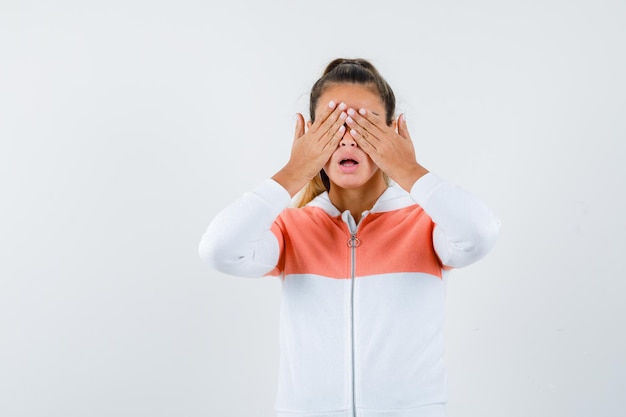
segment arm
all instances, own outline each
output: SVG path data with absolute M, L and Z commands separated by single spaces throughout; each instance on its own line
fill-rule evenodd
M 246 193 L 232 204 L 224 209 L 213 219 L 199 244 L 199 253 L 201 258 L 214 268 L 224 273 L 247 277 L 260 277 L 271 271 L 275 267 L 278 260 L 280 243 L 271 231 L 271 226 L 276 218 L 288 205 L 290 201 L 290 195 L 283 187 L 271 179 L 267 179 L 251 192 Z
M 381 118 L 365 109 L 348 109 L 347 123 L 351 128 L 351 133 L 361 148 L 369 154 L 373 161 L 400 186 L 410 193 L 412 197 L 429 215 L 436 225 L 433 235 L 433 245 L 438 256 L 443 265 L 456 268 L 468 265 L 483 257 L 494 246 L 500 227 L 500 222 L 482 202 L 470 194 L 442 180 L 434 174 L 430 173 L 416 161 L 415 153 L 404 113 L 394 125 L 388 127 Z
M 500 228 L 500 223 L 487 206 L 474 196 L 467 192 L 445 181 L 430 172 L 417 180 L 410 191 L 411 196 L 426 212 L 436 225 L 433 234 L 433 242 L 435 250 L 443 265 L 448 267 L 459 268 L 474 263 L 486 255 L 494 247 Z
M 306 133 L 302 115 L 298 114 L 291 155 L 287 164 L 270 179 L 266 180 L 253 191 L 245 194 L 235 202 L 220 212 L 210 224 L 199 245 L 199 251 L 201 258 L 214 268 L 222 272 L 239 276 L 254 277 L 262 276 L 275 268 L 280 255 L 281 243 L 270 229 L 280 212 L 286 208 L 292 196 L 320 171 L 335 149 L 345 129 L 344 124 L 346 104 L 331 101 Z

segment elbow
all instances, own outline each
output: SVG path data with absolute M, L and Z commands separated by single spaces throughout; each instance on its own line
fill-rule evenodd
M 225 258 L 220 255 L 219 246 L 205 235 L 202 239 L 199 244 L 198 251 L 200 257 L 203 262 L 213 269 L 223 272 L 223 266 L 221 261 Z
M 238 250 L 234 250 L 228 245 L 223 242 L 211 239 L 205 235 L 201 241 L 198 248 L 199 255 L 202 261 L 214 270 L 229 275 L 250 278 L 259 278 L 264 276 L 271 271 L 275 266 L 263 263 L 255 260 L 254 251 Z
M 485 256 L 494 248 L 499 236 L 501 224 L 498 218 L 493 217 L 491 222 L 484 225 L 477 233 L 477 245 L 476 254 L 477 260 L 482 258 Z
M 199 245 L 198 252 L 202 261 L 212 269 L 219 272 L 231 275 L 242 275 L 238 272 L 236 267 L 238 263 L 236 259 L 233 259 L 233 254 L 226 251 L 223 246 L 209 239 L 203 239 Z
M 465 239 L 448 241 L 447 247 L 444 252 L 447 256 L 443 257 L 442 261 L 446 266 L 454 268 L 462 268 L 478 261 L 486 256 L 494 247 L 498 239 L 500 232 L 500 221 L 494 217 L 488 222 L 481 223 L 479 227 L 475 227 L 471 232 L 467 234 Z
M 227 274 L 232 274 L 233 264 L 237 257 L 229 248 L 233 245 L 229 245 L 224 239 L 220 239 L 217 235 L 207 231 L 203 236 L 198 247 L 198 253 L 202 261 L 212 269 Z

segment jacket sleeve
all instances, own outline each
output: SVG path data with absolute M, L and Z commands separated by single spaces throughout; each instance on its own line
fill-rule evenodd
M 493 214 L 488 207 L 473 195 L 443 180 L 431 172 L 419 179 L 413 186 L 410 192 L 411 196 L 425 211 L 431 218 L 435 224 L 433 235 L 433 243 L 435 251 L 444 267 L 459 268 L 474 263 L 486 255 L 494 247 L 500 228 L 500 222 Z
M 217 270 L 228 274 L 246 277 L 260 277 L 271 271 L 276 267 L 280 254 L 281 243 L 277 235 L 272 232 L 272 225 L 279 214 L 287 207 L 291 200 L 289 194 L 283 187 L 273 180 L 267 179 L 251 192 L 247 192 L 240 198 L 217 214 L 202 237 L 199 246 L 200 257 L 212 267 Z

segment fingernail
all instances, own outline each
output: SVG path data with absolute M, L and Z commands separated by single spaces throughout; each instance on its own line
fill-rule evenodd
M 339 132 L 342 134 L 344 133 L 346 129 L 345 125 L 343 125 L 339 128 Z
M 340 115 L 340 119 L 342 119 L 342 120 L 346 118 L 347 116 L 348 115 L 344 112 L 343 111 Z
M 365 109 L 360 109 L 359 112 L 361 115 L 365 116 L 367 112 Z
M 328 105 L 329 108 L 334 108 L 336 104 L 334 101 L 330 101 Z
M 407 117 L 405 113 L 404 115 L 403 113 L 402 118 L 403 123 L 405 123 L 406 125 L 407 121 Z
M 353 137 L 357 135 L 357 134 L 356 130 L 352 129 L 351 129 L 350 133 Z
M 351 116 L 354 116 L 356 113 L 354 109 L 348 109 L 347 113 Z
M 339 109 L 342 110 L 346 109 L 347 105 L 346 104 L 342 102 L 341 104 L 340 102 Z
M 348 124 L 349 123 L 353 123 L 355 121 L 350 117 L 348 116 L 346 120 Z

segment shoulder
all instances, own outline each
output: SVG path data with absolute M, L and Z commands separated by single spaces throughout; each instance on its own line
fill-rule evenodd
M 421 207 L 417 205 L 409 193 L 396 184 L 391 184 L 383 193 L 376 202 L 370 211 L 372 213 L 388 213 L 401 211 L 402 212 L 411 212 L 417 210 L 421 210 Z
M 320 207 L 308 205 L 301 208 L 286 208 L 279 215 L 277 220 L 287 225 L 295 226 L 310 223 L 318 223 L 324 221 L 332 221 L 333 216 L 332 216 Z

